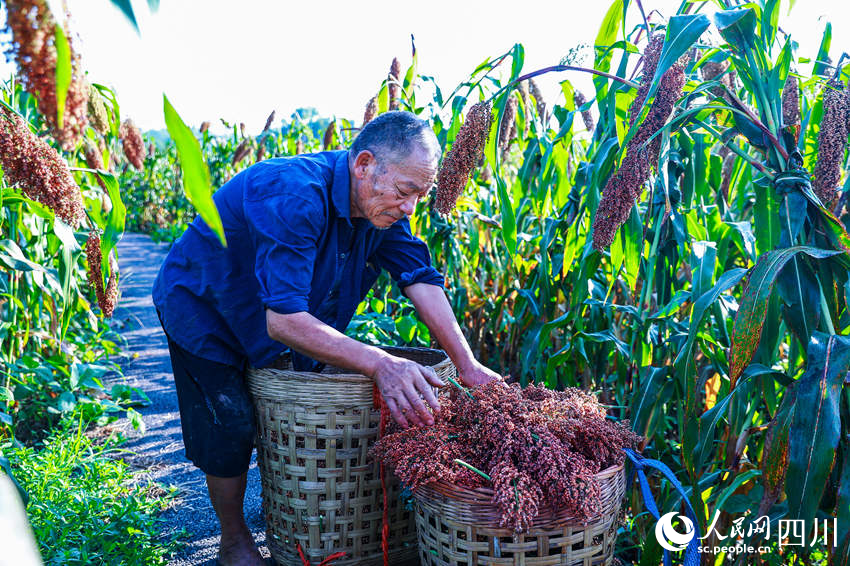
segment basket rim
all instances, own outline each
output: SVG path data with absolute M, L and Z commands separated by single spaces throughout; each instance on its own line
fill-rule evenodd
M 471 497 L 466 501 L 478 501 L 482 498 L 486 498 L 488 502 L 493 498 L 494 490 L 489 487 L 467 488 L 451 482 L 440 479 L 436 480 L 422 485 L 413 490 L 413 494 L 419 498 L 421 489 L 432 490 L 442 495 L 447 495 L 455 499 L 458 499 L 457 495 L 458 491 L 468 494 Z M 625 467 L 625 460 L 624 462 L 607 468 L 596 473 L 593 477 L 598 480 L 605 480 L 610 478 L 623 472 Z
M 285 376 L 286 380 L 316 383 L 317 381 L 334 382 L 344 382 L 364 384 L 374 384 L 374 379 L 359 373 L 320 373 L 308 371 L 299 371 L 288 369 L 280 369 L 272 367 L 265 367 L 261 368 L 249 367 L 247 373 L 249 378 L 253 375 L 259 374 L 280 377 Z M 439 372 L 454 363 L 445 351 L 440 349 L 420 347 L 388 346 L 376 346 L 379 348 L 390 353 L 398 351 L 416 352 L 441 355 L 445 357 L 436 364 L 424 366 Z

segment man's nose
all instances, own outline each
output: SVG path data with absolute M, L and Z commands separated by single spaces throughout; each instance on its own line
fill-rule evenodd
M 409 198 L 404 200 L 400 206 L 401 211 L 408 216 L 412 215 L 415 209 L 416 199 Z

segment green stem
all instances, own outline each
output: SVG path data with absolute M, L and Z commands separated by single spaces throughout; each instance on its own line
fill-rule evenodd
M 470 399 L 474 399 L 474 397 L 468 390 L 468 389 L 464 387 L 457 381 L 450 376 L 447 375 L 446 378 L 449 382 L 460 390 L 464 392 Z
M 454 462 L 463 466 L 479 475 L 489 481 L 493 481 L 489 475 L 468 463 L 460 459 L 453 459 Z

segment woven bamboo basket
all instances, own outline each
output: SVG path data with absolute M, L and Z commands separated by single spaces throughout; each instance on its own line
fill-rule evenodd
M 332 561 L 334 566 L 358 565 L 369 566 L 383 564 L 382 537 L 383 496 L 378 463 L 367 455 L 379 434 L 380 412 L 373 407 L 373 381 L 363 375 L 347 373 L 339 368 L 327 367 L 320 373 L 292 371 L 289 356 L 283 356 L 271 367 L 248 370 L 247 379 L 255 405 L 258 435 L 258 461 L 262 482 L 263 507 L 267 526 L 267 545 L 274 559 L 282 566 L 301 565 L 297 545 L 311 563 L 317 564 L 335 552 L 346 552 L 346 557 Z M 389 508 L 389 561 L 391 565 L 418 564 L 414 513 L 405 509 L 398 480 L 386 470 L 386 483 Z M 455 367 L 442 351 L 418 348 L 383 348 L 390 353 L 429 366 L 443 379 L 456 377 Z
M 414 493 L 416 500 L 416 521 L 422 566 L 552 566 L 557 565 L 580 566 L 608 566 L 612 564 L 620 504 L 625 491 L 625 469 L 620 465 L 602 471 L 596 475 L 600 488 L 598 514 L 588 520 L 578 521 L 564 510 L 541 506 L 537 517 L 528 532 L 519 534 L 499 526 L 500 515 L 498 507 L 492 503 L 493 491 L 488 488 L 468 489 L 444 482 L 436 482 L 419 487 Z

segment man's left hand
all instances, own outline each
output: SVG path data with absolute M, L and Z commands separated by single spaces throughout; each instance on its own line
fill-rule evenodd
M 471 387 L 489 382 L 493 380 L 503 380 L 502 376 L 494 372 L 485 366 L 475 360 L 468 368 L 458 369 L 459 378 L 464 385 Z

